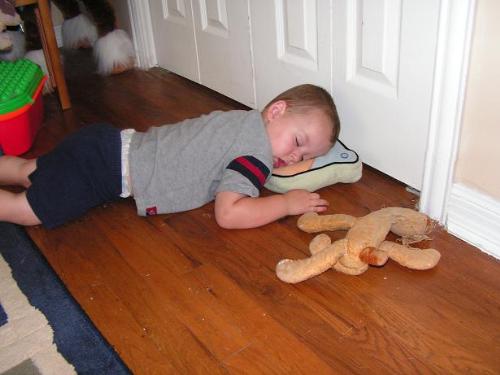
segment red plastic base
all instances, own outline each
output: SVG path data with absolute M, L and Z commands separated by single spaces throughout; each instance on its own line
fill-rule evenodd
M 28 151 L 32 145 L 37 132 L 42 123 L 44 112 L 42 89 L 46 79 L 43 79 L 33 97 L 34 102 L 21 108 L 13 113 L 0 116 L 0 147 L 3 153 L 7 155 L 19 155 Z

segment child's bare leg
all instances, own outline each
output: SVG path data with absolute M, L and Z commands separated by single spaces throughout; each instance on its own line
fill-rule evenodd
M 31 183 L 28 177 L 36 168 L 36 159 L 26 159 L 14 156 L 4 155 L 6 156 L 0 156 L 0 185 L 16 185 L 20 186 L 29 187 Z
M 14 193 L 0 189 L 0 220 L 27 226 L 40 224 L 40 221 L 33 211 L 26 198 L 26 192 L 18 193 Z

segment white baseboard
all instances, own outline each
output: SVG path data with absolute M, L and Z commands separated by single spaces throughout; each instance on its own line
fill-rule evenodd
M 136 53 L 137 64 L 140 69 L 148 69 L 154 66 L 158 66 L 151 17 L 151 13 L 148 1 L 139 1 L 127 0 L 129 11 L 134 46 Z
M 485 194 L 461 184 L 453 184 L 448 203 L 447 211 L 446 226 L 448 231 L 463 240 L 477 247 L 481 250 L 499 259 L 500 259 L 500 201 L 497 200 Z

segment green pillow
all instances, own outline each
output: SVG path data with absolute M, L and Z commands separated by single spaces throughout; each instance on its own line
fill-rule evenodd
M 355 151 L 348 149 L 339 139 L 327 154 L 314 159 L 312 165 L 306 170 L 294 174 L 286 175 L 280 173 L 280 169 L 274 169 L 272 175 L 265 184 L 265 187 L 273 192 L 282 193 L 295 189 L 304 189 L 310 191 L 315 191 L 323 187 L 337 183 L 352 183 L 358 181 L 362 175 L 362 163 L 358 155 Z

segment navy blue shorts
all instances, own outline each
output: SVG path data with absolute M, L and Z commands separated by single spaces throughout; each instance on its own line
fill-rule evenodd
M 120 129 L 107 124 L 97 124 L 86 126 L 68 137 L 52 151 L 42 156 L 37 159 L 37 168 L 29 177 L 32 184 L 27 191 L 27 199 L 34 212 L 46 228 L 53 228 L 79 217 L 93 207 L 118 199 L 121 193 L 121 144 Z

